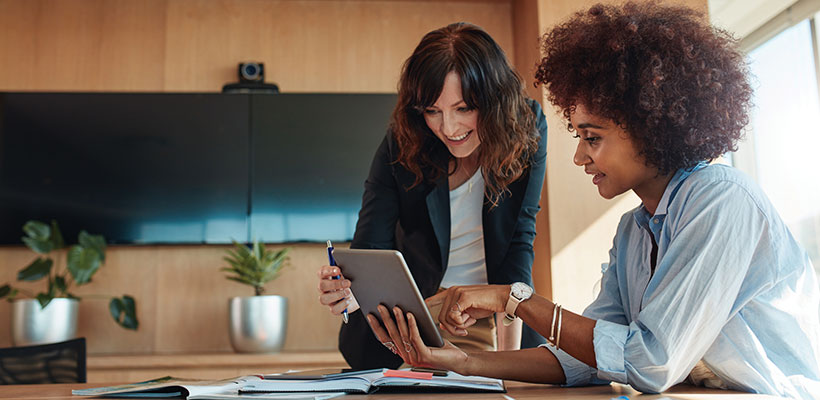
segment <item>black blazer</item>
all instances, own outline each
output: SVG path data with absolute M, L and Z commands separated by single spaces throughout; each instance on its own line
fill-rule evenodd
M 351 248 L 376 249 L 396 249 L 402 252 L 423 297 L 435 294 L 444 275 L 449 255 L 450 227 L 449 189 L 447 175 L 443 174 L 435 183 L 426 181 L 406 191 L 415 179 L 415 175 L 396 162 L 399 147 L 389 131 L 376 153 L 367 179 L 358 221 Z M 535 217 L 540 208 L 539 203 L 546 167 L 547 124 L 538 101 L 527 100 L 536 118 L 536 127 L 540 135 L 539 146 L 523 176 L 509 186 L 507 191 L 493 210 L 487 203 L 483 208 L 483 229 L 488 283 L 493 284 L 508 284 L 519 281 L 532 285 L 531 270 L 534 256 L 532 244 L 535 237 Z M 401 359 L 382 346 L 372 333 L 361 310 L 350 314 L 350 323 L 342 325 L 339 335 L 339 348 L 352 369 L 395 368 L 401 364 Z M 440 151 L 441 156 L 435 160 L 446 167 L 449 155 Z

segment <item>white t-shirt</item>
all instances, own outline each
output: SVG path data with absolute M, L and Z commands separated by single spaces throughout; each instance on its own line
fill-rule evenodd
M 440 286 L 445 288 L 456 285 L 488 284 L 485 259 L 482 218 L 485 184 L 480 168 L 469 180 L 449 192 L 450 202 L 451 230 L 448 266 Z

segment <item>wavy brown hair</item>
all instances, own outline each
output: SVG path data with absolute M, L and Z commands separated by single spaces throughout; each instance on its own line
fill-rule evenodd
M 463 98 L 468 107 L 477 110 L 478 114 L 479 161 L 485 181 L 485 193 L 491 203 L 496 204 L 510 184 L 522 176 L 538 146 L 539 134 L 535 128 L 535 117 L 527 102 L 521 79 L 510 65 L 503 51 L 483 29 L 469 23 L 454 23 L 426 34 L 403 66 L 398 89 L 398 102 L 392 114 L 391 129 L 399 146 L 398 163 L 415 175 L 415 181 L 407 190 L 426 180 L 433 181 L 445 173 L 452 174 L 456 169 L 447 172 L 447 165 L 434 162 L 443 158 L 454 159 L 445 146 L 432 132 L 425 123 L 423 110 L 435 103 L 442 91 L 446 75 L 453 70 L 460 78 Z M 424 175 L 427 169 L 433 173 Z
M 686 7 L 663 5 L 654 2 L 630 3 L 620 6 L 596 5 L 552 29 L 542 37 L 543 56 L 536 74 L 537 82 L 546 85 L 549 101 L 561 110 L 567 120 L 577 104 L 582 104 L 593 114 L 613 120 L 625 129 L 635 141 L 647 165 L 654 166 L 663 175 L 734 150 L 748 122 L 748 113 L 752 91 L 747 79 L 747 66 L 742 55 L 735 49 L 735 40 L 725 31 L 709 26 L 700 13 Z

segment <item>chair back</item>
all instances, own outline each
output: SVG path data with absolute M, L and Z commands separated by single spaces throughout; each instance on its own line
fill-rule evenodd
M 86 383 L 86 343 L 84 337 L 63 342 L 41 345 L 0 348 L 0 384 L 32 384 L 55 383 Z

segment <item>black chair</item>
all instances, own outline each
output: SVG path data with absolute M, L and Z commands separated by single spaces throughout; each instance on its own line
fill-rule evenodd
M 4 348 L 0 349 L 0 384 L 32 384 L 55 383 L 86 383 L 86 343 L 84 337 L 63 342 L 40 345 Z

